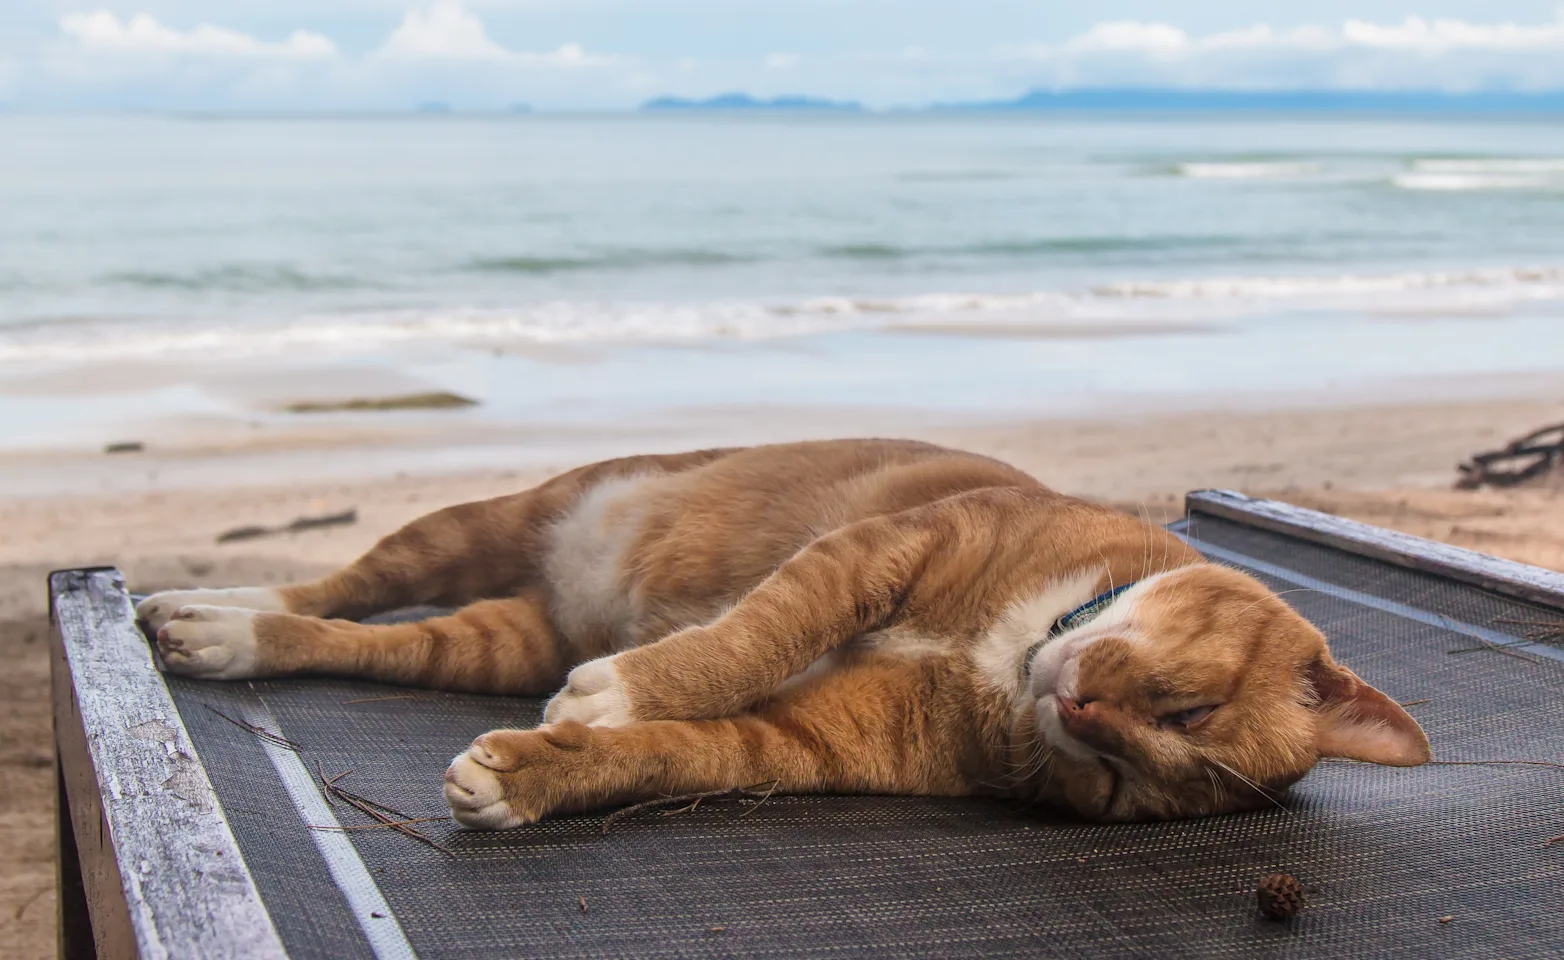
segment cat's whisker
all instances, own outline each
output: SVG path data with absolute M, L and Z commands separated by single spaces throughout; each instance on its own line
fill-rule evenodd
M 1214 765 L 1225 771 L 1255 791 L 1288 816 L 1292 816 L 1292 812 L 1275 797 L 1252 780 L 1220 761 L 1207 758 L 1206 762 Z
M 1139 530 L 1142 545 L 1141 554 L 1142 569 L 1140 573 L 1140 579 L 1144 579 L 1149 572 L 1150 566 L 1150 550 L 1151 544 L 1150 531 L 1143 525 Z M 1149 524 L 1149 517 L 1144 500 L 1137 502 L 1138 515 L 1144 524 Z
M 1108 562 L 1106 556 L 1099 546 L 1096 551 L 1103 564 L 1104 569 L 1108 578 L 1108 591 L 1110 592 L 1116 589 L 1117 585 L 1114 580 L 1111 566 Z
M 1278 591 L 1273 594 L 1275 597 L 1279 597 L 1298 592 L 1314 592 L 1309 588 L 1300 588 Z M 1241 616 L 1249 610 L 1261 603 L 1267 602 L 1270 598 L 1268 597 L 1262 597 L 1243 608 L 1238 615 Z
M 1163 560 L 1163 568 L 1167 569 L 1170 558 L 1173 540 L 1169 538 L 1163 538 L 1164 551 Z
M 1041 731 L 1033 723 L 1023 730 L 1023 738 L 1013 743 L 1008 760 L 1011 769 L 1006 778 L 1012 786 L 1021 783 L 1037 774 L 1052 756 L 1053 750 L 1043 737 Z M 1018 761 L 1014 759 L 1016 755 L 1024 752 L 1024 758 Z
M 1014 782 L 1020 784 L 1030 780 L 1046 770 L 1047 776 L 1044 782 L 1037 790 L 1040 795 L 1052 781 L 1054 767 L 1050 762 L 1054 754 L 1053 748 L 1047 748 L 1038 755 L 1034 759 Z
M 1014 766 L 1012 771 L 1008 776 L 1013 784 L 1023 782 L 1036 774 L 1052 754 L 1052 750 L 1038 733 L 1034 738 L 1028 749 L 1027 757 L 1018 764 Z
M 1208 766 L 1203 768 L 1207 778 L 1211 783 L 1213 787 L 1213 791 L 1214 803 L 1218 808 L 1225 807 L 1226 803 L 1227 793 L 1226 789 L 1215 772 L 1211 767 Z

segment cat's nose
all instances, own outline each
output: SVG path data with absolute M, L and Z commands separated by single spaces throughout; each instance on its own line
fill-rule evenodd
M 1067 721 L 1074 717 L 1079 717 L 1088 711 L 1097 701 L 1093 699 L 1081 699 L 1059 695 L 1055 695 L 1062 718 Z
M 1073 735 L 1084 739 L 1083 734 L 1087 735 L 1100 725 L 1102 710 L 1100 702 L 1094 699 L 1085 699 L 1056 695 L 1057 705 L 1061 721 L 1067 731 Z

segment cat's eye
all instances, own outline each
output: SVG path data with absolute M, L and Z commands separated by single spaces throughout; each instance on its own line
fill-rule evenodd
M 1186 730 L 1194 727 L 1209 717 L 1217 706 L 1213 704 L 1200 706 L 1164 715 L 1161 719 L 1164 725 L 1175 726 Z

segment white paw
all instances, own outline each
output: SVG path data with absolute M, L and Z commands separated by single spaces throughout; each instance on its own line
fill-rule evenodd
M 454 758 L 445 775 L 444 793 L 455 820 L 463 826 L 472 829 L 502 830 L 519 826 L 526 822 L 514 814 L 503 794 L 503 786 L 496 771 L 499 760 L 476 742 L 471 748 Z
M 239 608 L 258 611 L 287 612 L 278 591 L 270 588 L 242 587 L 222 589 L 201 589 L 166 591 L 152 595 L 141 601 L 136 608 L 136 617 L 152 633 L 158 632 L 182 606 L 199 605 Z
M 230 607 L 187 605 L 177 609 L 157 633 L 157 644 L 165 664 L 170 671 L 199 678 L 228 680 L 249 678 L 256 675 L 257 648 L 253 623 L 258 611 Z
M 615 666 L 615 655 L 584 663 L 574 668 L 568 676 L 566 686 L 549 701 L 544 712 L 544 722 L 552 724 L 564 721 L 576 721 L 590 726 L 611 727 L 622 726 L 631 722 L 627 692 Z

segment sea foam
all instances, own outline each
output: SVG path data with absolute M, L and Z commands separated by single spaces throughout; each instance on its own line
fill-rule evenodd
M 1499 311 L 1538 301 L 1564 301 L 1564 266 L 1513 267 L 1369 274 L 1273 276 L 1218 276 L 1105 283 L 1079 289 L 1013 293 L 935 292 L 896 297 L 823 297 L 773 302 L 734 300 L 675 302 L 629 302 L 554 300 L 512 307 L 457 307 L 310 314 L 269 321 L 56 320 L 0 328 L 0 364 L 151 360 L 178 354 L 271 355 L 293 351 L 357 352 L 450 346 L 651 343 L 776 339 L 855 330 L 939 328 L 944 331 L 1010 329 L 1021 332 L 1067 336 L 1090 333 L 1095 324 L 1118 332 L 1226 325 L 1253 316 L 1322 309 L 1357 313 L 1471 307 Z
M 1564 190 L 1564 158 L 1541 157 L 1535 158 L 1422 159 L 1412 161 L 1411 171 L 1394 175 L 1391 182 L 1400 189 L 1430 191 L 1558 190 Z
M 1293 161 L 1257 161 L 1253 162 L 1192 162 L 1180 164 L 1177 169 L 1182 176 L 1194 179 L 1230 180 L 1239 179 L 1291 179 L 1311 176 L 1321 172 L 1321 166 L 1316 162 Z

